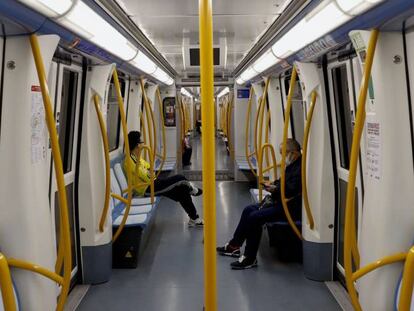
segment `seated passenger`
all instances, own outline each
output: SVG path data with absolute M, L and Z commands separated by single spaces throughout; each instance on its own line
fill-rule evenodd
M 265 189 L 271 193 L 264 198 L 262 202 L 245 207 L 243 211 L 238 225 L 231 240 L 224 247 L 217 247 L 217 251 L 220 255 L 234 257 L 240 257 L 238 261 L 231 263 L 231 268 L 238 270 L 247 269 L 257 266 L 257 261 L 256 257 L 260 242 L 262 231 L 262 227 L 266 222 L 287 221 L 281 202 L 280 178 L 272 184 L 268 183 L 264 184 Z M 285 187 L 285 195 L 286 199 L 290 199 L 288 203 L 288 208 L 294 221 L 301 220 L 302 210 L 302 200 L 301 195 L 302 191 L 301 182 L 301 148 L 298 142 L 293 139 L 287 139 L 286 162 Z M 244 242 L 246 242 L 244 254 L 242 257 L 240 249 Z
M 190 218 L 188 225 L 191 227 L 202 227 L 204 223 L 197 213 L 197 211 L 192 201 L 191 196 L 198 196 L 202 194 L 202 189 L 196 187 L 182 175 L 174 175 L 166 178 L 157 178 L 154 182 L 154 191 L 156 196 L 164 196 L 180 203 Z M 128 135 L 128 139 L 131 152 L 130 156 L 132 175 L 132 180 L 134 195 L 143 196 L 150 196 L 150 185 L 137 185 L 140 183 L 150 183 L 150 164 L 143 159 L 139 159 L 138 173 L 136 167 L 138 160 L 139 145 L 142 144 L 140 132 L 136 131 L 131 131 Z M 126 157 L 123 165 L 126 172 Z

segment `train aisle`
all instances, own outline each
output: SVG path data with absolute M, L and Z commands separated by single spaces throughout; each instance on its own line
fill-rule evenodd
M 191 165 L 183 167 L 185 172 L 190 171 L 202 171 L 202 154 L 201 139 L 201 135 L 197 134 L 196 136 L 191 139 L 192 150 Z M 216 170 L 225 171 L 230 169 L 230 159 L 227 153 L 226 146 L 224 142 L 221 138 L 216 138 L 216 147 L 215 151 L 216 157 Z
M 203 229 L 187 227 L 188 219 L 178 204 L 163 198 L 159 207 L 155 226 L 140 260 L 137 269 L 129 270 L 114 270 L 110 281 L 100 285 L 92 286 L 77 310 L 82 311 L 102 310 L 115 311 L 135 310 L 156 311 L 188 311 L 203 310 Z M 311 281 L 305 278 L 302 271 L 302 266 L 296 263 L 281 263 L 276 260 L 274 252 L 269 248 L 267 236 L 264 236 L 258 258 L 259 268 L 242 271 L 231 270 L 229 264 L 235 259 L 227 257 L 217 256 L 218 283 L 217 287 L 219 300 L 217 309 L 224 311 L 230 310 L 247 311 L 258 310 L 262 311 L 271 310 L 340 310 L 339 306 L 331 295 L 324 283 Z M 248 183 L 240 183 L 229 181 L 218 181 L 217 186 L 217 240 L 220 245 L 226 242 L 231 235 L 238 221 L 243 207 L 251 201 Z M 202 197 L 195 197 L 195 204 L 200 212 L 202 208 Z M 221 150 L 222 141 L 217 141 L 217 150 Z M 196 162 L 192 165 L 202 165 Z

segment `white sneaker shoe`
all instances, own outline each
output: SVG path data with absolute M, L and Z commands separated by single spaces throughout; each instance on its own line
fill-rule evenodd
M 198 227 L 202 228 L 204 225 L 204 221 L 200 217 L 194 220 L 192 219 L 189 220 L 188 225 L 190 227 Z
M 192 183 L 190 181 L 189 185 L 190 183 L 190 189 L 191 187 L 190 194 L 193 196 L 199 196 L 203 193 L 202 189 L 197 187 Z

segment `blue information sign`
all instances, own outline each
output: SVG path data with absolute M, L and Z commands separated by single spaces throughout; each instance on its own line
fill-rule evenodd
M 250 92 L 250 90 L 248 89 L 238 89 L 237 92 L 237 98 L 249 98 Z

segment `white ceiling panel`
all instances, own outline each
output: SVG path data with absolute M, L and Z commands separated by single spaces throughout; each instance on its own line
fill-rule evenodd
M 179 74 L 186 75 L 183 65 L 183 46 L 198 45 L 198 1 L 194 0 L 115 0 L 122 7 L 134 22 L 153 43 L 158 50 L 162 53 Z M 260 1 L 242 0 L 213 0 L 213 10 L 214 44 L 218 45 L 221 38 L 226 38 L 227 50 L 227 69 L 221 68 L 225 72 L 232 71 L 238 63 L 264 32 L 280 14 L 290 0 L 264 0 Z

